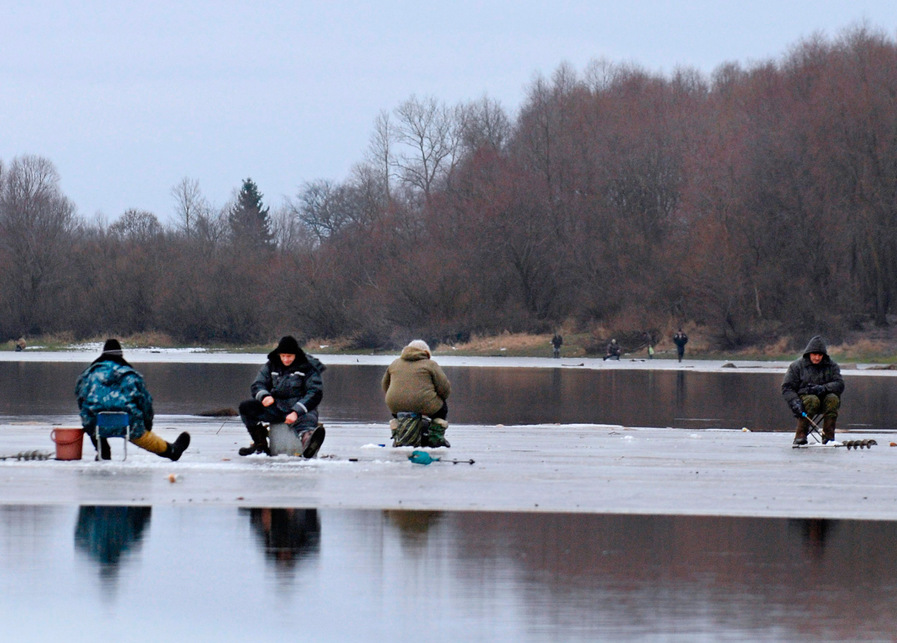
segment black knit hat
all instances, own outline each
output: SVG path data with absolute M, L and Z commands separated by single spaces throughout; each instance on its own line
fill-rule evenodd
M 117 339 L 111 338 L 105 341 L 102 352 L 110 354 L 122 355 L 122 349 L 121 345 Z
M 111 361 L 126 366 L 130 366 L 123 356 L 123 353 L 121 345 L 117 339 L 111 338 L 105 341 L 102 354 L 94 360 L 93 364 L 106 361 Z
M 283 336 L 280 340 L 277 347 L 267 355 L 268 359 L 275 359 L 278 355 L 283 353 L 296 355 L 300 362 L 304 354 L 297 341 L 293 336 Z

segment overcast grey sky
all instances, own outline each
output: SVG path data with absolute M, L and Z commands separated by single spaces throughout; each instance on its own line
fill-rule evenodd
M 694 67 L 708 74 L 723 62 L 750 63 L 779 58 L 802 39 L 818 31 L 831 38 L 863 21 L 893 37 L 897 34 L 897 1 L 886 0 L 739 0 L 452 1 L 438 5 L 417 1 L 339 2 L 197 0 L 0 2 L 0 159 L 5 163 L 24 153 L 50 158 L 60 172 L 62 189 L 87 219 L 101 212 L 111 223 L 129 208 L 147 209 L 169 222 L 174 203 L 169 190 L 185 176 L 198 181 L 205 196 L 216 206 L 223 205 L 246 176 L 254 178 L 269 205 L 276 206 L 311 179 L 345 180 L 352 165 L 362 159 L 378 112 L 392 109 L 411 96 L 432 96 L 451 105 L 488 96 L 499 101 L 513 117 L 535 75 L 549 76 L 564 61 L 580 72 L 593 59 L 635 63 L 649 71 L 667 73 L 679 66 Z

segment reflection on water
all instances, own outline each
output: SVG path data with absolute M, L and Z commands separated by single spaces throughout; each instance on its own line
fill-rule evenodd
M 144 530 L 149 523 L 151 515 L 151 507 L 81 506 L 78 511 L 75 533 L 75 544 L 77 549 L 83 552 L 98 563 L 101 574 L 108 578 L 114 578 L 117 574 L 123 554 L 137 548 L 142 538 Z
M 179 508 L 158 507 L 0 507 L 0 611 L 6 640 L 97 640 L 96 629 L 70 623 L 101 623 L 116 640 L 281 640 L 312 631 L 314 640 L 593 640 L 651 638 L 690 640 L 887 639 L 897 630 L 897 561 L 892 554 L 897 528 L 892 522 L 549 514 L 363 511 L 296 509 Z
M 695 428 L 739 428 L 747 426 L 754 430 L 792 429 L 793 420 L 779 393 L 782 375 L 744 372 L 702 373 L 679 370 L 578 370 L 566 368 L 487 368 L 449 367 L 445 369 L 453 383 L 452 422 L 470 424 L 602 423 L 635 426 Z M 247 396 L 258 367 L 250 364 L 142 364 L 139 369 L 145 374 L 158 414 L 195 414 L 235 406 Z M 53 416 L 78 414 L 73 392 L 74 381 L 84 365 L 64 363 L 0 362 L 0 407 L 5 415 Z M 360 421 L 381 421 L 388 417 L 380 382 L 384 367 L 335 365 L 324 372 L 325 394 L 321 410 L 323 420 Z M 893 379 L 880 377 L 850 377 L 839 423 L 843 428 L 892 429 L 897 412 L 897 396 L 892 395 Z
M 280 569 L 289 570 L 303 559 L 312 557 L 318 553 L 320 536 L 320 523 L 316 509 L 253 508 L 248 510 L 250 522 L 259 537 L 266 555 Z

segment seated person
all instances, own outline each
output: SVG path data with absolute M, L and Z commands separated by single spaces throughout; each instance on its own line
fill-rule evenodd
M 321 374 L 326 368 L 320 361 L 304 352 L 294 337 L 285 335 L 280 341 L 277 347 L 267 355 L 268 361 L 261 368 L 250 388 L 252 398 L 239 404 L 239 413 L 253 441 L 251 445 L 239 449 L 239 455 L 245 456 L 257 453 L 271 454 L 268 442 L 268 430 L 262 423 L 274 424 L 287 423 L 300 439 L 303 447 L 303 458 L 314 458 L 322 444 L 325 436 L 324 427 L 319 425 L 317 408 L 323 397 L 323 382 Z
M 420 446 L 450 446 L 444 436 L 448 426 L 447 419 L 448 410 L 446 400 L 451 390 L 450 382 L 440 366 L 432 359 L 429 346 L 422 340 L 414 340 L 403 349 L 401 355 L 389 365 L 381 381 L 386 403 L 394 418 L 390 425 L 394 432 L 398 426 L 397 418 L 399 413 L 415 413 L 430 418 L 428 443 Z
M 130 423 L 130 441 L 137 446 L 176 462 L 190 444 L 190 434 L 183 431 L 173 443 L 168 443 L 152 431 L 153 413 L 152 398 L 146 388 L 143 378 L 124 358 L 120 343 L 115 339 L 108 339 L 104 345 L 102 354 L 79 376 L 76 385 L 76 395 L 83 426 L 102 459 L 110 459 L 111 453 L 107 440 L 103 437 L 98 445 L 94 434 L 98 413 L 106 411 L 127 412 Z
M 620 346 L 617 342 L 616 339 L 612 339 L 610 343 L 608 343 L 606 350 L 606 354 L 603 359 L 605 360 L 610 359 L 615 360 L 619 360 L 621 355 L 621 350 Z
M 793 445 L 798 446 L 807 444 L 810 423 L 806 416 L 812 416 L 819 413 L 823 413 L 822 440 L 824 444 L 835 440 L 836 423 L 840 406 L 840 397 L 843 393 L 845 386 L 838 364 L 829 357 L 824 340 L 819 336 L 814 336 L 803 351 L 803 355 L 790 365 L 781 386 L 782 395 L 797 419 L 797 425 Z

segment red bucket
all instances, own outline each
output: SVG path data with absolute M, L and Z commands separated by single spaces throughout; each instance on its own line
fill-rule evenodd
M 50 434 L 51 438 L 56 445 L 56 460 L 82 460 L 82 451 L 84 431 L 82 428 L 54 428 Z

